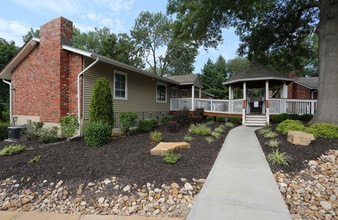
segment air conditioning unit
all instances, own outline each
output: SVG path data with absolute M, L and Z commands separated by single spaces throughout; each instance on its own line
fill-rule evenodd
M 21 135 L 22 129 L 22 127 L 16 126 L 11 126 L 13 127 L 8 127 L 8 138 L 11 139 L 19 139 Z

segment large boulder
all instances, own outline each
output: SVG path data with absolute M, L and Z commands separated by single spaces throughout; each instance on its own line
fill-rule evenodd
M 185 142 L 160 142 L 157 146 L 151 149 L 150 152 L 153 155 L 158 155 L 162 156 L 166 155 L 166 153 L 179 150 L 184 149 L 190 148 L 190 144 Z
M 288 141 L 293 144 L 297 145 L 308 146 L 310 144 L 312 140 L 315 140 L 314 135 L 309 133 L 298 131 L 292 131 L 290 130 L 287 135 L 287 141 Z

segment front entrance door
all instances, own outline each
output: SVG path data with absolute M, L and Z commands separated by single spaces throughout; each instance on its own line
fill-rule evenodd
M 256 89 L 248 89 L 248 95 L 247 93 L 248 101 L 247 106 L 248 106 L 247 110 L 248 114 L 264 114 L 265 112 L 265 99 L 263 94 L 264 90 L 259 88 L 254 88 Z

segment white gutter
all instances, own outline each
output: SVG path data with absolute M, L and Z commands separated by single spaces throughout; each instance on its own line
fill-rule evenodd
M 79 73 L 77 77 L 77 87 L 78 103 L 78 115 L 79 131 L 79 137 L 81 134 L 81 96 L 80 92 L 81 94 L 80 83 L 80 77 L 89 69 L 99 61 L 99 57 L 97 57 L 95 61 L 88 66 Z
M 7 81 L 3 79 L 2 81 L 7 84 L 9 85 L 10 100 L 9 104 L 10 110 L 10 123 L 12 126 L 13 121 L 12 110 L 12 86 L 11 82 Z

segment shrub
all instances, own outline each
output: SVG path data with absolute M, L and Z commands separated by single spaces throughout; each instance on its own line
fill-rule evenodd
M 9 108 L 5 108 L 4 110 L 0 112 L 0 122 L 5 122 L 9 123 L 10 121 L 10 113 Z
M 0 140 L 3 140 L 7 138 L 8 136 L 8 128 L 10 125 L 9 123 L 5 122 L 0 122 Z
M 221 134 L 215 131 L 211 133 L 211 136 L 215 138 L 219 138 L 221 135 Z
M 203 116 L 204 113 L 204 109 L 202 108 L 196 108 L 194 112 L 194 115 L 199 116 Z
M 164 160 L 165 162 L 170 164 L 174 164 L 181 158 L 181 154 L 177 153 L 169 152 L 165 155 Z
M 40 162 L 41 156 L 40 155 L 36 155 L 36 156 L 32 158 L 29 160 L 29 164 L 32 164 Z
M 277 134 L 275 132 L 271 131 L 268 132 L 263 135 L 264 139 L 265 138 L 271 139 L 277 137 Z
M 273 148 L 277 148 L 279 146 L 280 142 L 278 141 L 276 140 L 278 139 L 273 139 L 275 140 L 269 140 L 268 145 L 269 147 Z
M 77 129 L 78 129 L 79 125 L 77 118 L 78 117 L 72 116 L 65 116 L 61 118 L 60 119 L 61 131 L 62 135 L 66 137 L 68 141 L 71 137 L 72 137 Z
M 314 138 L 338 138 L 338 126 L 333 124 L 325 123 L 315 123 L 306 128 L 305 129 L 306 132 L 311 133 L 316 137 Z
M 311 114 L 302 114 L 304 115 L 300 115 L 299 120 L 304 121 L 302 122 L 307 122 L 311 120 L 313 117 L 313 115 Z
M 162 138 L 162 133 L 160 132 L 154 131 L 156 132 L 152 132 L 150 133 L 150 137 L 152 141 L 152 142 L 156 144 L 161 142 Z
M 129 129 L 135 124 L 137 117 L 138 119 L 137 113 L 129 111 L 123 111 L 119 113 L 119 120 L 121 132 L 126 135 L 128 135 L 129 131 Z
M 89 117 L 89 121 L 90 123 L 94 122 L 98 122 L 100 121 L 112 127 L 113 125 L 114 120 L 113 105 L 113 100 L 109 83 L 106 78 L 102 77 L 99 77 L 96 81 L 93 91 L 90 104 Z
M 281 113 L 283 114 L 273 115 L 272 118 L 272 122 L 275 123 L 279 123 L 283 122 L 283 121 L 288 119 L 288 117 L 289 117 L 287 113 Z
M 16 145 L 11 145 L 4 148 L 0 150 L 0 156 L 10 156 L 21 152 L 25 150 L 27 146 L 18 144 Z
M 180 124 L 178 125 L 185 126 L 190 125 L 191 122 L 190 117 L 189 110 L 185 108 L 182 110 L 176 111 L 175 114 L 176 121 Z
M 196 125 L 191 125 L 190 129 L 189 130 L 190 133 L 194 134 L 208 136 L 206 135 L 211 135 L 212 131 L 211 133 L 211 128 L 208 127 L 204 124 L 200 124 Z
M 234 124 L 230 122 L 226 122 L 225 127 L 229 128 L 233 128 L 234 126 Z
M 212 122 L 210 121 L 214 122 L 214 116 L 207 116 L 206 118 L 206 122 Z
M 209 144 L 213 142 L 214 142 L 214 138 L 212 137 L 207 137 L 205 138 L 206 140 Z
M 138 131 L 143 132 L 148 132 L 152 130 L 153 128 L 158 127 L 158 119 L 154 118 L 147 118 L 149 119 L 145 119 L 139 120 L 138 125 Z
M 190 142 L 194 139 L 189 135 L 185 135 L 184 137 L 184 141 L 189 142 Z
M 264 128 L 266 127 L 259 129 L 258 132 L 260 135 L 264 135 L 269 132 L 271 132 L 271 129 L 269 128 Z
M 203 116 L 195 115 L 194 114 L 191 118 L 191 123 L 198 124 L 203 123 Z
M 57 141 L 58 139 L 58 134 L 59 128 L 55 126 L 51 127 L 53 128 L 42 128 L 40 132 L 39 137 L 40 141 L 45 144 L 48 143 L 52 143 Z
M 163 115 L 162 117 L 161 115 L 159 122 L 160 120 L 160 124 L 165 124 L 169 121 L 173 120 L 174 116 L 172 115 Z
M 111 132 L 112 133 L 110 125 L 107 124 L 100 121 L 98 122 L 93 122 L 88 124 L 85 130 L 84 135 L 84 140 L 86 144 L 87 145 L 93 147 L 98 147 L 103 145 L 106 144 L 111 136 Z
M 224 132 L 224 126 L 221 127 L 220 125 L 219 127 L 215 128 L 215 132 L 220 133 L 220 134 Z
M 276 131 L 280 132 L 285 135 L 287 134 L 289 130 L 300 131 L 304 131 L 305 129 L 305 128 L 302 122 L 297 120 L 292 120 L 288 119 L 278 124 L 277 128 L 276 126 Z
M 227 118 L 227 122 L 229 122 L 235 124 L 242 124 L 242 119 L 240 117 L 232 116 L 228 116 Z
M 216 122 L 225 122 L 225 117 L 223 116 L 216 116 Z
M 268 161 L 274 164 L 282 165 L 285 166 L 289 166 L 290 160 L 291 162 L 291 157 L 286 154 L 286 152 L 280 153 L 278 149 L 276 150 L 272 153 L 271 153 L 268 155 L 267 156 Z
M 177 122 L 173 121 L 168 121 L 166 125 L 167 127 L 168 132 L 172 132 L 171 133 L 178 131 L 179 127 L 179 124 Z

